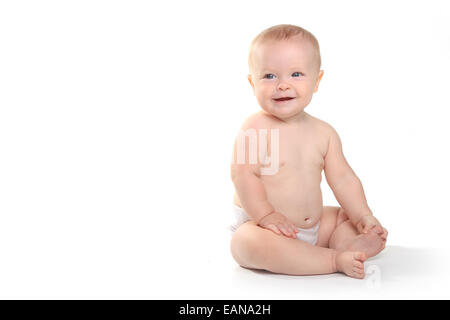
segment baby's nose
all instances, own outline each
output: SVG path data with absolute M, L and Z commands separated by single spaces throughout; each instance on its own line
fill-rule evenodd
M 285 82 L 280 82 L 278 85 L 278 89 L 281 90 L 285 90 L 290 88 L 289 84 L 288 84 Z

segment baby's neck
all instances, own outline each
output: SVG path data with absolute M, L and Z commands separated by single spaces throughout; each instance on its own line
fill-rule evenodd
M 299 112 L 299 113 L 292 116 L 288 118 L 284 118 L 284 119 L 279 118 L 280 121 L 282 121 L 287 124 L 299 124 L 299 123 L 304 121 L 306 118 L 308 114 L 304 111 Z

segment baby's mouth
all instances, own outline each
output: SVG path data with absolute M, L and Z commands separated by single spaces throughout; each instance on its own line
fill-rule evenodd
M 282 98 L 272 99 L 275 100 L 277 102 L 289 101 L 295 98 L 291 97 L 284 97 Z

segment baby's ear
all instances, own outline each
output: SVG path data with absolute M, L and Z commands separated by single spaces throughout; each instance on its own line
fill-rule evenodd
M 319 84 L 323 76 L 324 72 L 323 70 L 320 70 L 319 73 L 316 83 L 314 90 L 314 93 L 318 91 Z
M 247 78 L 253 90 L 254 92 L 255 90 L 254 84 L 253 81 L 252 76 L 253 75 L 249 74 L 248 73 Z

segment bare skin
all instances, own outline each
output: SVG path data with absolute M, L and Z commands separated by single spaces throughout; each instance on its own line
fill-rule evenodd
M 243 208 L 251 220 L 241 225 L 234 234 L 231 243 L 231 253 L 237 263 L 246 268 L 262 269 L 277 273 L 297 275 L 323 274 L 341 272 L 355 278 L 364 278 L 364 260 L 377 254 L 385 247 L 387 232 L 373 215 L 367 203 L 361 183 L 345 159 L 339 136 L 329 124 L 304 112 L 318 86 L 324 71 L 319 71 L 315 63 L 314 49 L 308 41 L 301 39 L 290 39 L 261 44 L 255 51 L 254 66 L 249 80 L 262 110 L 250 116 L 243 124 L 242 130 L 278 129 L 279 135 L 279 168 L 275 174 L 262 175 L 261 170 L 265 165 L 259 160 L 256 164 L 246 160 L 244 164 L 232 163 L 231 174 L 236 191 L 233 203 Z M 320 186 L 322 175 L 322 170 L 341 207 L 323 206 Z M 318 241 L 315 246 L 296 238 L 297 228 L 309 229 L 320 221 Z M 269 136 L 266 156 L 270 156 L 271 137 Z M 289 101 L 276 101 L 281 97 L 292 97 Z M 248 143 L 245 154 L 249 154 Z

